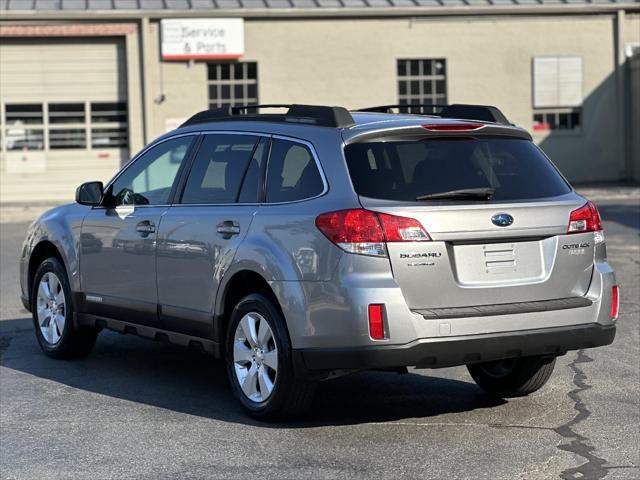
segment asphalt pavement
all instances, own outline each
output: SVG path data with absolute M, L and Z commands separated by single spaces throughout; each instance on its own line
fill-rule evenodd
M 33 333 L 31 319 L 18 300 L 18 256 L 27 223 L 0 223 L 0 479 L 54 479 L 329 478 L 513 479 L 639 479 L 640 471 L 640 197 L 630 197 L 597 201 L 605 224 L 609 257 L 621 285 L 622 303 L 617 336 L 612 346 L 570 353 L 559 359 L 553 377 L 543 389 L 526 398 L 498 400 L 481 393 L 463 367 L 435 370 L 412 370 L 407 374 L 372 372 L 356 374 L 321 384 L 311 414 L 303 421 L 278 425 L 260 423 L 247 418 L 232 397 L 221 364 L 204 355 L 127 335 L 103 331 L 92 354 L 82 361 L 55 361 L 41 354 Z

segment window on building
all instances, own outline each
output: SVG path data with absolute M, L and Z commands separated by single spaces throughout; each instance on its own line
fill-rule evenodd
M 209 104 L 210 108 L 222 107 L 240 105 L 254 105 L 258 103 L 257 62 L 238 62 L 234 63 L 224 62 L 208 64 L 208 78 Z
M 48 105 L 49 141 L 49 149 L 86 149 L 86 127 L 85 104 L 81 102 L 78 103 L 52 103 Z
M 50 102 L 52 103 L 6 104 L 4 116 L 0 121 L 5 149 L 10 150 L 41 150 L 127 148 L 128 144 L 127 103 L 123 102 L 72 102 L 62 103 Z
M 42 104 L 7 104 L 5 110 L 6 122 L 8 125 L 13 124 L 36 124 L 41 125 L 44 123 L 43 106 Z
M 125 123 L 127 120 L 127 111 L 126 104 L 122 102 L 96 102 L 91 104 L 91 119 L 93 123 Z
M 53 103 L 48 105 L 49 122 L 50 124 L 85 123 L 85 104 L 81 102 L 79 103 Z
M 52 127 L 49 131 L 49 149 L 86 149 L 86 130 L 83 128 L 58 128 L 54 129 Z
M 3 136 L 5 140 L 5 148 L 8 150 L 44 150 L 44 113 L 42 104 L 5 104 L 5 118 L 3 123 L 5 127 L 5 131 Z
M 560 130 L 574 130 L 580 128 L 582 121 L 582 103 L 583 99 L 582 90 L 583 75 L 582 58 L 578 56 L 546 56 L 533 58 L 533 131 Z
M 447 104 L 446 59 L 401 59 L 397 61 L 398 95 L 399 105 L 442 105 Z M 404 111 L 412 113 L 430 113 L 437 109 L 426 107 L 407 107 Z
M 582 109 L 580 108 L 572 108 L 570 109 L 535 109 L 533 117 L 533 130 L 536 131 L 559 130 L 572 130 L 579 129 L 581 125 Z
M 93 148 L 126 148 L 128 144 L 127 109 L 126 103 L 122 102 L 93 102 L 90 104 L 91 114 L 91 142 Z

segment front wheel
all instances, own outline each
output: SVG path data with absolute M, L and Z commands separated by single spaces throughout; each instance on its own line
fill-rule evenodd
M 489 362 L 471 364 L 466 367 L 477 385 L 489 394 L 504 398 L 528 395 L 540 389 L 549 379 L 554 369 L 556 357 L 522 357 Z
M 225 360 L 228 374 L 234 394 L 249 414 L 256 418 L 264 420 L 283 420 L 301 415 L 308 409 L 312 401 L 315 388 L 315 384 L 295 379 L 291 355 L 291 347 L 285 322 L 279 310 L 268 297 L 258 294 L 251 294 L 241 300 L 233 310 L 227 331 Z
M 78 327 L 73 324 L 73 304 L 71 300 L 71 292 L 65 268 L 57 258 L 52 257 L 43 261 L 36 270 L 31 294 L 33 319 L 36 337 L 41 348 L 46 355 L 55 358 L 77 358 L 85 356 L 93 349 L 97 338 L 98 330 L 92 327 Z

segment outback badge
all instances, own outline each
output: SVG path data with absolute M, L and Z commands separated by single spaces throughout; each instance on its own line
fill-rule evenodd
M 514 221 L 514 218 L 510 215 L 506 213 L 500 213 L 493 215 L 491 218 L 492 223 L 497 226 L 502 227 L 506 227 L 512 225 Z

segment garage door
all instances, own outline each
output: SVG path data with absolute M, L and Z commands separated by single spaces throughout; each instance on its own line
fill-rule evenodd
M 128 156 L 128 120 L 125 53 L 124 40 L 108 39 L 5 39 L 0 44 L 0 129 L 2 140 L 1 160 L 0 203 L 20 203 L 24 202 L 55 203 L 72 199 L 76 185 L 89 180 L 108 180 Z

